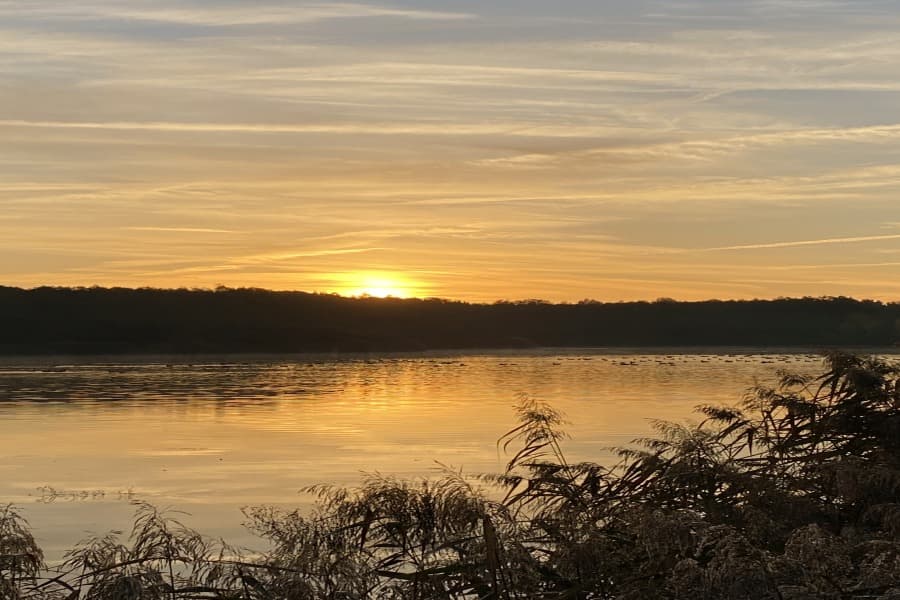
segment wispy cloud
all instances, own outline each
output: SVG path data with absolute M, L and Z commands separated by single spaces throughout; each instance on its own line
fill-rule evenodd
M 293 260 L 303 258 L 309 258 L 358 254 L 387 250 L 387 248 L 377 247 L 368 247 L 366 248 L 349 248 L 306 250 L 297 250 L 281 251 L 250 255 L 231 259 L 228 261 L 237 264 L 253 264 Z
M 896 235 L 879 235 L 850 237 L 828 238 L 812 240 L 791 241 L 743 245 L 725 246 L 705 249 L 702 251 L 725 251 L 746 250 L 765 249 L 798 247 L 840 244 L 848 244 L 879 241 L 894 240 L 900 240 L 900 234 Z
M 39 1 L 23 7 L 19 2 L 0 2 L 0 13 L 18 17 L 28 16 L 59 20 L 100 19 L 133 20 L 206 26 L 279 25 L 310 23 L 333 19 L 370 18 L 387 17 L 420 20 L 456 20 L 474 18 L 471 14 L 447 11 L 436 11 L 394 8 L 382 6 L 353 3 L 269 4 L 263 2 L 248 4 L 244 6 L 219 4 L 211 8 L 161 2 L 103 3 L 64 3 Z
M 318 133 L 342 135 L 372 134 L 377 135 L 484 135 L 497 134 L 518 136 L 583 137 L 590 130 L 550 126 L 544 127 L 531 124 L 517 123 L 480 124 L 476 123 L 405 123 L 401 122 L 348 124 L 334 123 L 307 124 L 259 123 L 219 123 L 106 121 L 52 121 L 0 119 L 0 127 L 13 127 L 55 129 L 181 132 L 194 133 L 233 133 L 310 134 Z
M 616 128 L 515 122 L 485 123 L 376 122 L 372 123 L 266 123 L 131 121 L 60 121 L 13 119 L 0 119 L 0 127 L 19 128 L 130 131 L 149 131 L 183 133 L 310 134 L 357 135 L 494 135 L 516 137 L 585 138 L 620 135 L 623 131 Z M 533 153 L 480 161 L 484 165 L 513 166 L 538 166 L 565 157 L 615 156 L 649 160 L 668 157 L 701 158 L 750 149 L 781 145 L 839 143 L 891 143 L 900 140 L 900 123 L 867 127 L 817 129 L 794 129 L 749 135 L 713 137 L 709 139 L 657 144 L 634 140 L 626 145 L 611 145 L 602 149 L 552 154 Z
M 175 227 L 153 227 L 143 226 L 141 227 L 134 226 L 130 227 L 125 227 L 124 230 L 135 231 L 173 233 L 193 233 L 226 234 L 231 234 L 240 233 L 234 230 L 207 228 Z

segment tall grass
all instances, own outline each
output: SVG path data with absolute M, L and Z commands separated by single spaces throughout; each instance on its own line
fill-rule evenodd
M 683 599 L 900 599 L 900 369 L 879 359 L 835 353 L 826 356 L 824 374 L 810 379 L 784 374 L 776 387 L 755 389 L 736 407 L 701 406 L 698 426 L 655 422 L 656 435 L 621 451 L 619 464 L 578 463 L 566 459 L 563 417 L 550 407 L 527 397 L 519 399 L 519 424 L 498 441 L 511 457 L 504 473 L 475 480 L 447 469 L 438 478 L 410 481 L 371 475 L 356 488 L 315 487 L 316 508 L 306 513 L 262 507 L 246 509 L 247 526 L 269 544 L 269 551 L 249 558 L 223 543 L 210 541 L 149 505 L 137 503 L 134 530 L 125 541 L 114 535 L 88 539 L 68 553 L 61 571 L 50 574 L 24 520 L 13 506 L 0 510 L 0 599 L 90 598 L 95 600 L 294 599 L 301 600 L 378 599 Z

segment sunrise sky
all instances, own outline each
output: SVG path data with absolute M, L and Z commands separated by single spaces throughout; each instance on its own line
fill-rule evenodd
M 0 0 L 0 285 L 248 286 L 328 292 L 437 296 L 478 301 L 536 297 L 556 301 L 674 298 L 685 299 L 834 295 L 900 300 L 900 5 L 896 0 L 504 1 L 441 0 L 346 2 L 183 0 Z

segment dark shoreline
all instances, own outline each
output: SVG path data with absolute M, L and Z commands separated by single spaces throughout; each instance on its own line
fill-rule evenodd
M 0 288 L 0 355 L 158 355 L 365 354 L 369 353 L 537 350 L 552 348 L 671 349 L 704 347 L 762 349 L 892 348 L 900 341 L 900 304 L 848 298 L 812 298 L 734 301 L 677 302 L 669 299 L 641 302 L 553 304 L 537 300 L 475 304 L 437 299 L 348 298 L 332 295 L 250 289 L 176 290 L 105 288 Z
M 803 346 L 758 347 L 744 346 L 663 346 L 579 347 L 565 346 L 521 349 L 501 348 L 471 348 L 416 351 L 384 351 L 333 353 L 311 352 L 283 353 L 271 352 L 245 353 L 178 353 L 166 354 L 139 352 L 112 354 L 0 354 L 0 366 L 33 364 L 63 366 L 67 365 L 132 363 L 145 364 L 245 364 L 275 362 L 315 362 L 417 359 L 424 358 L 505 357 L 546 357 L 585 356 L 595 357 L 616 356 L 680 356 L 703 355 L 732 356 L 785 356 L 822 355 L 830 351 L 839 351 L 862 355 L 890 357 L 900 355 L 900 346 L 860 346 L 839 348 Z

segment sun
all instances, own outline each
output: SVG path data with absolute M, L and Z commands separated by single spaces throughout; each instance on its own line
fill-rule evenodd
M 414 297 L 419 286 L 409 279 L 400 275 L 364 273 L 349 273 L 342 277 L 344 285 L 338 292 L 342 294 L 355 297 L 394 298 L 407 298 Z
M 372 285 L 359 289 L 355 295 L 358 296 L 365 296 L 381 298 L 395 297 L 402 298 L 409 296 L 406 291 L 389 283 L 384 284 Z

